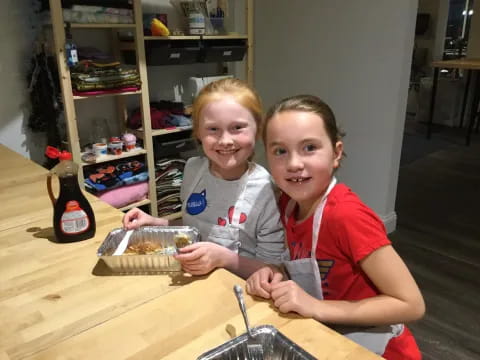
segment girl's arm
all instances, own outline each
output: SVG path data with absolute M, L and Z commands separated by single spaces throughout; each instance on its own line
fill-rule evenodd
M 378 289 L 381 295 L 355 302 L 349 301 L 325 301 L 324 307 L 319 309 L 318 316 L 326 322 L 333 322 L 341 324 L 388 324 L 415 321 L 424 316 L 425 308 L 424 300 L 416 283 L 404 262 L 390 244 L 378 249 L 359 262 L 362 269 Z
M 336 206 L 329 223 L 331 231 L 336 231 L 336 244 L 345 251 L 352 260 L 357 262 L 366 275 L 375 286 L 381 295 L 356 301 L 325 301 L 317 307 L 315 316 L 325 322 L 343 324 L 374 325 L 399 323 L 412 321 L 421 318 L 425 311 L 425 305 L 419 289 L 405 264 L 386 238 L 385 229 L 382 222 L 371 209 L 360 202 L 348 202 L 344 201 Z M 373 251 L 367 250 L 373 247 Z
M 244 279 L 246 279 L 258 270 L 267 266 L 266 264 L 259 260 L 242 256 L 235 253 L 227 249 L 229 253 L 223 259 L 223 267 Z
M 137 208 L 133 208 L 127 212 L 124 216 L 122 220 L 123 225 L 126 230 L 130 230 L 140 228 L 138 227 L 146 225 L 157 226 L 168 226 L 170 222 L 166 219 L 162 218 L 157 218 L 150 215 Z
M 293 282 L 282 282 L 272 293 L 275 303 L 282 312 L 295 311 L 306 317 L 311 317 L 321 322 L 350 325 L 378 325 L 408 322 L 420 319 L 426 310 L 423 298 L 415 281 L 401 258 L 391 246 L 387 245 L 378 249 L 360 261 L 360 266 L 377 288 L 381 295 L 357 301 L 335 300 L 318 300 L 310 296 L 297 287 Z
M 176 255 L 176 259 L 180 261 L 184 270 L 193 275 L 203 275 L 208 273 L 217 268 L 224 268 L 245 279 L 258 270 L 266 265 L 259 260 L 248 258 L 240 255 L 220 245 L 210 242 L 199 242 L 179 249 L 180 254 Z
M 256 200 L 256 211 L 252 214 L 257 220 L 255 238 L 256 236 L 256 257 L 267 263 L 278 264 L 282 261 L 282 255 L 286 248 L 284 231 L 280 216 L 279 209 L 275 193 L 275 189 L 271 183 L 267 183 L 262 189 L 260 193 L 262 197 Z

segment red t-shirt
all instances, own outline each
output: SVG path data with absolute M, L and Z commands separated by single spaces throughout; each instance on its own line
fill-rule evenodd
M 316 257 L 321 275 L 323 295 L 326 300 L 359 300 L 375 296 L 379 294 L 377 289 L 360 267 L 359 262 L 374 251 L 391 243 L 387 237 L 383 223 L 375 213 L 361 201 L 359 197 L 343 184 L 337 184 L 330 193 L 327 199 L 322 218 L 316 252 Z M 280 198 L 280 211 L 292 260 L 310 257 L 312 247 L 313 215 L 299 223 L 295 220 L 296 208 L 289 215 L 288 219 L 285 218 L 285 211 L 289 198 L 285 193 Z M 421 359 L 420 353 L 413 337 L 406 328 L 400 337 L 390 340 L 384 355 L 390 354 L 387 359 L 397 359 L 397 355 L 402 359 Z

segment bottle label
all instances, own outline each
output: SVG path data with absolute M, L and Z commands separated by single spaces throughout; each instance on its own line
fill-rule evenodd
M 89 229 L 90 225 L 89 219 L 85 211 L 82 209 L 77 201 L 69 201 L 66 203 L 66 207 L 65 211 L 61 217 L 60 222 L 61 222 L 60 227 L 63 233 L 71 235 L 76 234 L 82 233 Z
M 68 66 L 71 67 L 75 66 L 79 61 L 78 59 L 78 55 L 77 50 L 75 46 L 69 43 L 67 43 L 66 46 L 66 61 Z
M 195 35 L 201 35 L 205 34 L 205 18 L 202 13 L 198 12 L 194 12 L 189 14 L 189 24 L 190 34 Z
M 76 65 L 79 62 L 78 57 L 77 50 L 75 49 L 71 49 L 70 52 L 71 60 L 72 64 Z

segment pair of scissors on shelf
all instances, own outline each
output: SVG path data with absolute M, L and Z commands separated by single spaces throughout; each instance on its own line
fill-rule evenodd
M 215 11 L 213 11 L 210 13 L 210 17 L 217 18 L 223 18 L 224 16 L 224 12 L 222 8 L 221 7 L 217 7 Z

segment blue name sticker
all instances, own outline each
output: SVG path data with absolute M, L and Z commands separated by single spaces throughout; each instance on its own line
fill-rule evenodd
M 199 214 L 204 211 L 207 205 L 206 194 L 206 190 L 204 190 L 200 193 L 192 193 L 189 197 L 187 201 L 186 208 L 187 213 L 191 215 L 195 215 Z

